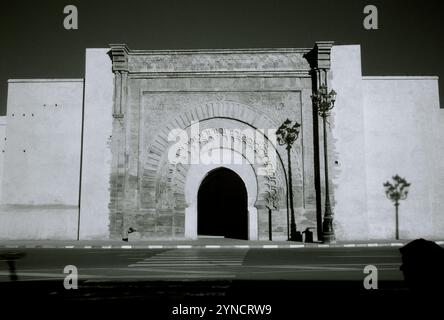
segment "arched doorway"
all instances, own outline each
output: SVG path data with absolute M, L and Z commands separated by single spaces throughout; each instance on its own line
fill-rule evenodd
M 248 239 L 248 201 L 247 190 L 243 181 L 234 171 L 226 168 L 217 168 L 209 173 L 204 179 L 199 187 L 198 196 L 198 235 L 223 236 L 227 238 L 244 239 Z

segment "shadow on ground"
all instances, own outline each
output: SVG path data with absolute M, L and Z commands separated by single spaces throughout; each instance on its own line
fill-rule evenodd
M 432 301 L 417 295 L 405 286 L 403 282 L 381 282 L 378 290 L 365 290 L 361 282 L 333 281 L 233 281 L 142 281 L 126 282 L 94 281 L 79 282 L 78 290 L 65 290 L 60 281 L 31 282 L 11 282 L 1 284 L 2 302 L 8 301 L 22 305 L 38 305 L 40 310 L 45 310 L 44 306 L 58 306 L 76 312 L 86 307 L 102 313 L 128 312 L 128 317 L 136 313 L 144 313 L 148 315 L 156 315 L 155 319 L 245 319 L 247 315 L 237 314 L 215 314 L 219 305 L 271 305 L 272 315 L 249 315 L 256 319 L 288 319 L 303 316 L 323 316 L 353 314 L 353 309 L 366 314 L 383 310 L 385 315 L 407 315 L 420 305 L 429 303 L 433 306 Z M 180 317 L 173 315 L 173 308 L 180 306 L 204 306 L 214 311 L 204 317 L 194 316 Z M 296 315 L 289 318 L 291 314 Z

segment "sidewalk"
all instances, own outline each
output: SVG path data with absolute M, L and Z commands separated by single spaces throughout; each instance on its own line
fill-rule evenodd
M 293 249 L 314 248 L 321 248 L 386 247 L 401 247 L 414 239 L 397 241 L 393 240 L 385 241 L 378 240 L 372 241 L 349 241 L 351 242 L 340 241 L 328 244 L 320 243 L 308 243 L 285 241 L 269 241 L 261 240 L 257 241 L 249 240 L 225 239 L 216 239 L 206 238 L 195 240 L 173 240 L 131 241 L 127 242 L 115 240 L 82 240 L 78 241 L 74 240 L 0 240 L 0 249 L 11 248 L 55 248 L 78 249 L 181 249 L 204 248 L 213 249 L 226 248 L 235 249 L 233 248 L 246 249 L 254 248 L 269 249 L 289 248 Z M 444 240 L 432 240 L 440 245 L 444 245 Z

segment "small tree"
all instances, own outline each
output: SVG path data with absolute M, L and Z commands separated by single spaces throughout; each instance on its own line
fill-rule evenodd
M 402 178 L 396 174 L 396 175 L 392 177 L 393 184 L 388 181 L 383 184 L 387 198 L 393 202 L 395 206 L 396 222 L 396 240 L 399 240 L 399 220 L 398 209 L 400 200 L 405 200 L 407 197 L 410 185 L 406 179 Z

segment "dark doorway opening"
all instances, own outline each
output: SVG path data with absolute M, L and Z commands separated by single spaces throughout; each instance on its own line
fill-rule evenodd
M 242 239 L 248 239 L 248 226 L 247 191 L 244 183 L 240 177 L 233 171 L 225 168 L 219 168 L 210 172 L 204 179 L 199 188 L 198 195 L 198 235 L 217 236 L 223 236 L 227 238 Z

